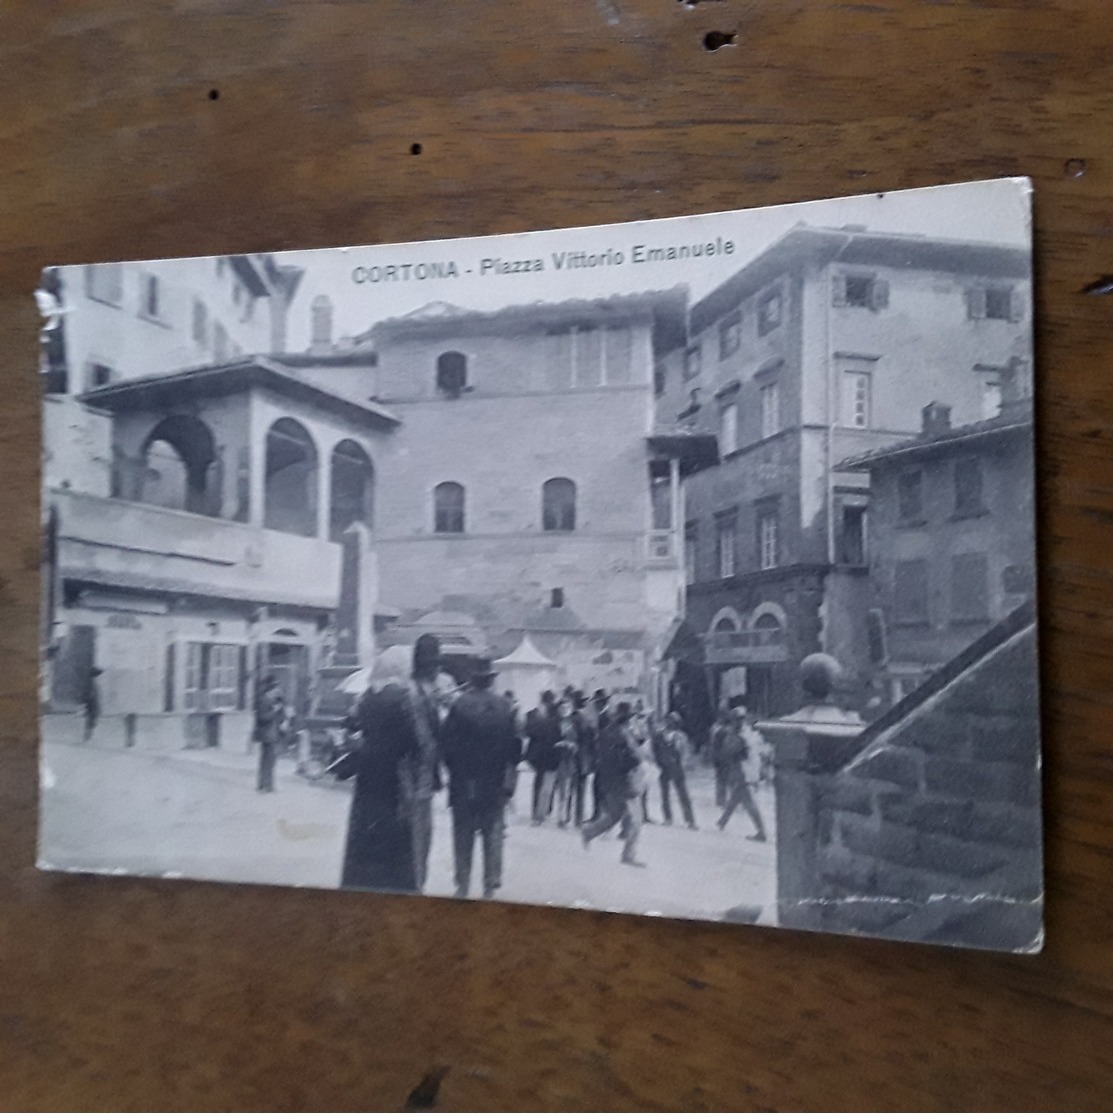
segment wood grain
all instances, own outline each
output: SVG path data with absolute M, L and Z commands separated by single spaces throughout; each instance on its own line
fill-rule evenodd
M 445 1067 L 438 1108 L 932 1108 L 1091 1108 L 1109 1105 L 1113 1078 L 1113 578 L 1113 296 L 1081 295 L 1081 288 L 1113 269 L 1113 7 L 1088 0 L 729 0 L 688 5 L 672 0 L 375 0 L 8 0 L 0 46 L 0 419 L 0 571 L 5 579 L 0 607 L 0 1099 L 11 1109 L 400 1109 L 425 1076 Z M 42 874 L 35 870 L 38 407 L 32 291 L 41 265 L 98 259 L 247 251 L 489 233 L 751 206 L 1008 174 L 1030 174 L 1036 183 L 1048 877 L 1048 944 L 1042 956 L 1015 958 L 756 929 L 442 901 Z M 713 29 L 735 34 L 735 44 L 709 53 L 701 41 Z

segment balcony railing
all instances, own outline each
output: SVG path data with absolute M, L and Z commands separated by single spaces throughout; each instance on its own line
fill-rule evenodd
M 704 636 L 705 659 L 710 664 L 784 663 L 788 657 L 783 630 L 778 629 L 753 629 L 730 632 L 714 632 Z

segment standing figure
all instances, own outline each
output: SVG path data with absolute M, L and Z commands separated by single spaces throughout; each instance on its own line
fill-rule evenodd
M 730 725 L 723 734 L 723 754 L 728 783 L 728 797 L 722 814 L 717 824 L 720 830 L 724 829 L 737 807 L 741 806 L 749 816 L 755 828 L 755 834 L 747 836 L 750 841 L 766 842 L 766 834 L 762 818 L 750 791 L 745 770 L 745 762 L 750 756 L 751 745 L 761 738 L 754 728 L 745 707 L 738 706 L 732 711 L 733 717 Z
M 101 706 L 100 691 L 98 679 L 103 672 L 100 668 L 92 667 L 88 674 L 82 694 L 82 706 L 84 721 L 84 740 L 87 744 L 94 735 L 100 714 Z
M 525 757 L 534 771 L 532 803 L 532 825 L 539 826 L 551 814 L 557 773 L 560 757 L 557 745 L 560 738 L 559 718 L 556 709 L 555 696 L 552 691 L 547 690 L 541 694 L 541 706 L 527 713 L 525 730 L 528 741 Z
M 728 766 L 725 759 L 724 743 L 726 734 L 730 731 L 732 716 L 728 701 L 724 698 L 720 703 L 716 719 L 711 728 L 709 736 L 709 752 L 715 779 L 715 805 L 720 808 L 724 807 L 727 799 L 728 783 Z
M 602 795 L 600 818 L 586 824 L 581 832 L 585 848 L 596 838 L 620 824 L 623 843 L 622 864 L 644 868 L 644 863 L 638 860 L 636 847 L 641 828 L 641 818 L 637 802 L 642 791 L 638 776 L 641 766 L 636 744 L 628 727 L 633 712 L 628 703 L 621 702 L 600 736 L 596 775 L 596 785 Z
M 664 727 L 652 734 L 654 757 L 659 769 L 659 775 L 662 811 L 666 825 L 672 824 L 671 789 L 675 788 L 688 829 L 697 829 L 691 802 L 686 784 L 685 765 L 692 749 L 689 740 L 683 730 L 679 714 L 671 711 L 667 716 Z
M 274 792 L 274 771 L 286 719 L 286 711 L 284 695 L 275 676 L 269 673 L 262 678 L 255 708 L 255 737 L 260 747 L 257 780 L 257 791 L 265 793 Z
M 577 777 L 576 773 L 580 744 L 570 698 L 564 697 L 557 705 L 557 720 L 559 735 L 556 746 L 558 756 L 555 783 L 555 798 L 558 826 L 565 828 L 575 815 Z
M 574 693 L 572 718 L 577 744 L 573 774 L 573 824 L 578 827 L 582 825 L 586 814 L 586 798 L 588 782 L 594 777 L 596 736 L 592 720 L 588 714 L 589 704 L 581 690 Z M 598 813 L 597 808 L 591 817 L 596 817 Z
M 441 722 L 438 677 L 440 658 L 440 641 L 434 634 L 424 634 L 418 637 L 413 649 L 412 672 L 412 691 L 418 750 L 404 762 L 403 775 L 412 804 L 413 849 L 417 892 L 423 891 L 426 882 L 433 829 L 432 798 L 443 786 L 440 774 L 440 736 Z
M 408 649 L 399 646 L 385 649 L 376 660 L 371 672 L 369 687 L 346 722 L 348 729 L 360 733 L 359 745 L 332 767 L 339 779 L 355 778 L 341 879 L 341 888 L 411 892 L 419 891 L 418 870 L 414 844 L 415 831 L 413 774 L 422 765 L 423 747 L 411 684 L 412 659 Z
M 655 774 L 655 763 L 651 742 L 650 719 L 640 700 L 635 707 L 628 728 L 639 762 L 639 770 L 634 777 L 639 787 L 639 797 L 642 822 L 646 824 L 656 824 L 649 811 L 649 790 Z
M 510 704 L 491 689 L 495 675 L 489 659 L 484 659 L 473 674 L 471 688 L 455 700 L 442 729 L 442 749 L 449 776 L 449 799 L 453 821 L 456 897 L 465 898 L 469 892 L 475 837 L 481 835 L 483 851 L 483 897 L 492 898 L 501 886 L 504 837 L 504 815 L 509 773 L 520 761 L 520 745 Z

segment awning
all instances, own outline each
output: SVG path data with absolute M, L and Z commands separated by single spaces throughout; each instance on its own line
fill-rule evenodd
M 719 463 L 718 441 L 716 435 L 687 428 L 676 427 L 672 428 L 659 428 L 647 437 L 647 447 L 652 454 L 679 460 L 681 476 L 686 476 Z

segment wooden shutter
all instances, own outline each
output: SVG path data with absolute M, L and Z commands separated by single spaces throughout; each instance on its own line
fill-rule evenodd
M 986 289 L 982 287 L 972 287 L 966 290 L 967 316 L 971 319 L 984 319 L 986 315 Z
M 1009 300 L 1009 320 L 1013 322 L 1019 321 L 1023 317 L 1024 309 L 1024 299 L 1020 289 L 1014 288 L 1010 291 Z
M 843 275 L 836 275 L 832 277 L 832 304 L 835 306 L 846 306 L 846 277 Z
M 171 641 L 166 647 L 164 686 L 164 712 L 173 712 L 174 706 L 175 680 L 175 657 L 176 645 Z
M 867 614 L 867 633 L 870 661 L 876 665 L 883 665 L 888 661 L 887 636 L 883 611 L 878 608 L 871 608 Z
M 248 655 L 248 649 L 246 645 L 240 645 L 238 651 L 238 682 L 237 709 L 244 711 L 247 707 Z

